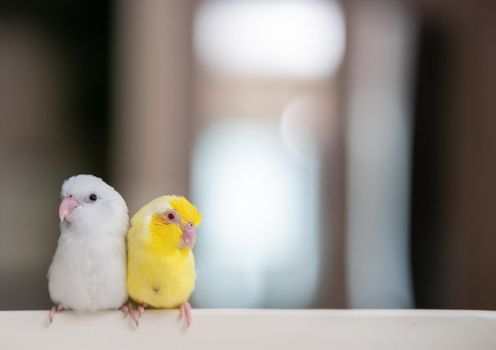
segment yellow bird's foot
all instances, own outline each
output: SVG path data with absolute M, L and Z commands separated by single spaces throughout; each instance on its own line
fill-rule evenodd
M 189 303 L 188 302 L 181 304 L 179 307 L 179 317 L 181 320 L 184 314 L 185 320 L 186 318 L 187 327 L 191 327 L 190 326 L 192 322 L 191 313 L 191 307 Z
M 132 309 L 131 303 L 126 303 L 128 304 L 124 304 L 120 309 L 123 313 L 124 317 L 123 317 L 124 319 L 127 318 L 128 315 L 131 315 L 133 310 Z
M 131 308 L 129 308 L 129 313 L 137 326 L 139 326 L 139 320 L 140 318 L 143 314 L 147 305 L 148 304 L 139 304 L 137 308 L 134 310 Z
M 63 307 L 60 303 L 59 305 L 54 305 L 50 310 L 49 315 L 49 319 L 50 323 L 52 323 L 54 318 L 55 314 L 60 312 L 63 311 Z

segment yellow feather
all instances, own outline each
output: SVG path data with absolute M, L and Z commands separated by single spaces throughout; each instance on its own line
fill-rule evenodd
M 127 234 L 128 248 L 128 269 L 127 286 L 130 297 L 138 303 L 144 303 L 156 308 L 175 308 L 182 304 L 187 302 L 194 289 L 196 276 L 194 257 L 190 248 L 180 248 L 180 239 L 182 232 L 178 224 L 169 224 L 163 215 L 169 209 L 173 209 L 181 216 L 181 222 L 191 222 L 196 227 L 201 223 L 201 216 L 197 209 L 183 197 L 171 196 L 162 196 L 148 203 L 135 214 L 131 221 L 131 226 Z

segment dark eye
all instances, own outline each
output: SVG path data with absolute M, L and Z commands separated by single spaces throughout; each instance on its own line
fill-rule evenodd
M 175 211 L 171 210 L 170 210 L 165 213 L 166 220 L 172 223 L 177 223 L 179 221 L 179 217 L 177 213 Z
M 97 195 L 95 194 L 90 194 L 89 198 L 91 202 L 92 200 L 94 203 L 97 199 Z

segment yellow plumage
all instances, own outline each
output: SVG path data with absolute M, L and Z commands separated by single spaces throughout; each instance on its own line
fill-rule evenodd
M 176 308 L 187 302 L 194 289 L 196 276 L 194 256 L 190 247 L 182 247 L 181 242 L 184 229 L 188 224 L 195 228 L 201 223 L 201 216 L 197 209 L 183 197 L 171 196 L 163 196 L 153 200 L 141 208 L 134 216 L 131 221 L 131 226 L 127 234 L 128 252 L 128 267 L 127 286 L 129 295 L 135 302 L 157 308 Z M 177 222 L 172 222 L 166 217 L 170 211 L 178 215 Z

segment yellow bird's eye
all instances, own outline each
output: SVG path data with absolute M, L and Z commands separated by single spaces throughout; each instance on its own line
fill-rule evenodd
M 178 213 L 173 210 L 169 210 L 165 212 L 165 219 L 170 223 L 177 224 L 180 222 L 180 218 L 178 214 Z

